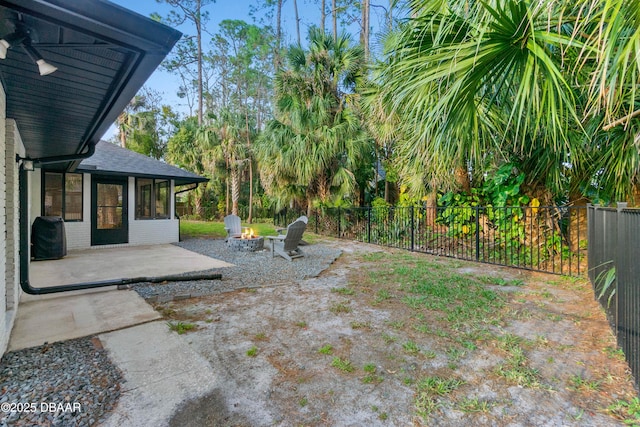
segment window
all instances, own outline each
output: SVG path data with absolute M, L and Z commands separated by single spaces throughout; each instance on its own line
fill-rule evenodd
M 165 219 L 170 217 L 170 184 L 168 180 L 156 179 L 157 180 L 150 179 L 136 178 L 136 219 Z
M 44 216 L 60 216 L 66 221 L 83 221 L 83 174 L 69 173 L 47 172 L 45 171 L 43 175 L 43 189 L 42 212 Z

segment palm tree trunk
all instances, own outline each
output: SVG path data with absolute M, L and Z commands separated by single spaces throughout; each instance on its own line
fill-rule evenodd
M 630 207 L 640 207 L 640 183 L 637 182 L 633 184 L 632 190 L 632 194 L 630 199 L 629 202 Z
M 253 160 L 249 159 L 249 179 L 250 185 L 249 198 L 249 202 L 248 215 L 247 222 L 251 224 L 252 222 L 252 218 L 253 196 L 253 172 L 252 161 Z
M 570 191 L 569 196 L 570 215 L 569 224 L 569 234 L 568 239 L 571 252 L 577 252 L 580 246 L 580 241 L 587 241 L 587 211 L 586 207 L 589 200 L 578 191 Z
M 437 190 L 432 189 L 427 196 L 426 206 L 425 221 L 426 226 L 431 227 L 431 228 L 435 227 L 437 215 Z
M 456 167 L 455 173 L 456 181 L 460 189 L 466 193 L 466 194 L 470 194 L 471 190 L 471 185 L 468 173 L 467 168 L 463 166 Z
M 238 215 L 238 205 L 240 193 L 238 166 L 234 164 L 231 169 L 231 188 L 232 204 L 232 208 L 231 213 L 234 215 Z
M 326 0 L 321 0 L 321 11 L 320 28 L 323 34 L 325 33 L 326 10 L 325 8 L 326 6 Z

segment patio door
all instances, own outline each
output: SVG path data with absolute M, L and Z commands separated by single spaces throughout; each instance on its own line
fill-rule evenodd
M 128 243 L 127 181 L 126 178 L 121 179 L 113 178 L 104 178 L 93 176 L 92 182 L 91 245 L 100 245 Z

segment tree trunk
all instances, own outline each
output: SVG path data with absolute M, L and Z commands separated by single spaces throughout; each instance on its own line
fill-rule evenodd
M 226 190 L 226 196 L 225 200 L 226 206 L 225 211 L 225 215 L 228 215 L 230 211 L 229 207 L 230 207 L 229 203 L 230 199 L 230 187 L 229 183 L 230 175 L 230 169 L 229 162 L 227 159 L 227 173 L 225 178 Z
M 237 164 L 233 164 L 231 168 L 231 186 L 232 206 L 231 213 L 234 215 L 238 215 L 238 205 L 240 193 L 238 166 Z
M 362 19 L 361 28 L 360 41 L 363 47 L 364 53 L 364 58 L 366 62 L 369 57 L 369 41 L 370 23 L 369 25 L 370 17 L 370 0 L 362 0 Z
M 460 189 L 467 194 L 471 194 L 471 184 L 468 173 L 467 168 L 463 166 L 458 166 L 455 171 L 455 175 L 456 181 Z
M 640 207 L 640 183 L 637 182 L 633 184 L 632 189 L 632 193 L 630 199 L 628 200 L 629 206 L 630 207 Z
M 326 0 L 321 0 L 321 11 L 320 28 L 323 34 L 325 33 L 326 10 Z
M 277 72 L 281 64 L 281 57 L 280 59 L 281 47 L 282 35 L 281 20 L 282 6 L 283 0 L 277 0 L 276 21 L 276 50 L 274 56 L 274 72 Z
M 427 196 L 426 206 L 425 221 L 426 226 L 431 227 L 431 228 L 435 227 L 437 215 L 437 190 L 431 190 Z
M 337 39 L 337 9 L 336 0 L 332 0 L 332 16 L 333 34 L 333 38 L 335 42 Z
M 300 23 L 300 22 L 297 4 L 297 0 L 293 0 L 293 3 L 295 15 L 296 26 L 297 42 L 300 47 L 301 44 Z
M 569 236 L 568 237 L 570 249 L 573 252 L 577 252 L 580 247 L 580 241 L 587 241 L 587 211 L 586 207 L 589 200 L 578 191 L 571 191 L 569 194 L 570 218 L 569 229 Z
M 197 34 L 197 51 L 198 59 L 197 57 L 198 75 L 198 125 L 201 126 L 203 122 L 203 75 L 202 64 L 203 60 L 202 49 L 202 29 L 200 15 L 201 17 L 201 0 L 197 0 L 196 10 L 197 10 L 196 28 Z

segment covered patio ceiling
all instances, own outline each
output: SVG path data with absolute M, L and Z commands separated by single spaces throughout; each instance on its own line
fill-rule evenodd
M 12 34 L 19 28 L 27 28 L 33 46 L 47 62 L 58 68 L 53 74 L 41 76 L 34 61 L 17 42 L 9 48 L 5 59 L 0 59 L 0 78 L 6 93 L 6 117 L 16 121 L 28 158 L 37 159 L 80 154 L 98 141 L 180 38 L 181 33 L 171 28 L 106 1 L 92 0 L 0 0 L 0 39 Z M 80 162 L 64 162 L 50 165 L 56 169 L 74 168 Z

